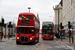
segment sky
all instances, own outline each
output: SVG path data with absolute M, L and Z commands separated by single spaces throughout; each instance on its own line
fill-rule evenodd
M 2 16 L 5 20 L 5 24 L 6 23 L 10 21 L 13 22 L 17 24 L 17 19 L 15 18 L 18 18 L 19 13 L 25 12 L 29 12 L 28 9 L 28 7 L 31 7 L 30 12 L 35 14 L 37 17 L 37 12 L 39 14 L 40 22 L 40 28 L 42 26 L 42 22 L 45 21 L 50 21 L 54 22 L 55 13 L 53 9 L 53 6 L 58 5 L 61 0 L 0 0 L 0 19 Z

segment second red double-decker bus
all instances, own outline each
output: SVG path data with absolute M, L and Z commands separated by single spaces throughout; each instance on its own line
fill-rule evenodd
M 42 27 L 42 39 L 54 39 L 54 26 L 53 22 L 43 22 Z
M 36 44 L 34 43 L 39 41 L 39 35 L 40 23 L 39 19 L 32 13 L 20 13 L 18 17 L 17 30 L 16 40 L 16 44 L 24 43 L 28 43 L 31 42 L 32 44 Z

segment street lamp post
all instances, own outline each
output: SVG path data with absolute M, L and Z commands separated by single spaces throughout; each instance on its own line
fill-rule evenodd
M 30 13 L 30 11 L 31 7 L 28 7 Z
M 58 10 L 58 36 L 59 34 L 59 8 Z
M 14 23 L 14 19 L 18 19 L 16 18 L 13 19 L 13 25 Z

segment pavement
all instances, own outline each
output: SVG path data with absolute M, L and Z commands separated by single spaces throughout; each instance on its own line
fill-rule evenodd
M 59 39 L 55 38 L 54 40 L 59 42 L 60 43 L 65 44 L 67 46 L 73 46 L 75 49 L 75 37 L 74 39 L 74 43 L 72 43 L 72 39 L 71 37 L 71 42 L 69 44 L 69 38 L 67 36 L 66 38 L 61 40 L 62 39 Z
M 8 37 L 4 38 L 3 36 L 2 41 L 0 41 L 0 42 L 4 42 L 10 40 L 15 40 L 16 38 L 17 37 L 6 38 Z
M 66 39 L 61 39 L 63 40 L 55 38 L 56 41 L 58 41 L 68 44 L 69 42 L 69 38 L 67 37 L 64 38 Z M 69 44 L 72 44 L 72 38 L 71 39 L 71 43 Z M 75 37 L 74 39 L 74 43 L 73 44 L 75 44 Z

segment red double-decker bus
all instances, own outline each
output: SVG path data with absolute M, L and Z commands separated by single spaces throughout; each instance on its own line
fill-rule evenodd
M 34 43 L 39 42 L 39 35 L 40 23 L 39 19 L 32 13 L 20 13 L 18 17 L 17 29 L 16 32 L 17 30 L 16 37 L 16 44 L 25 43 L 29 43 L 36 44 Z
M 54 39 L 54 26 L 53 22 L 43 22 L 42 27 L 42 39 Z

